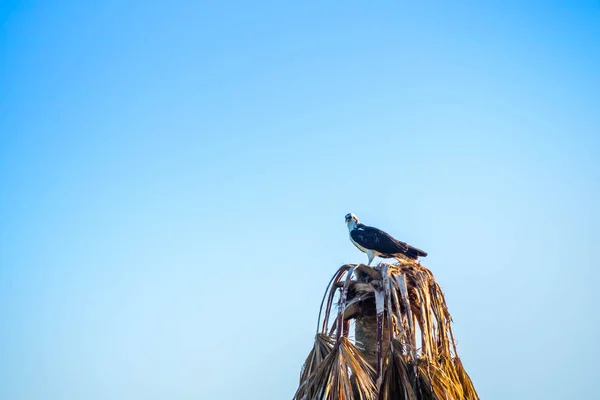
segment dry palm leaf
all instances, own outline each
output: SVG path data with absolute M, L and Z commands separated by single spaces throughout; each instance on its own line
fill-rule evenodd
M 318 333 L 315 337 L 315 342 L 313 347 L 305 361 L 301 371 L 300 382 L 301 383 L 307 380 L 309 376 L 313 373 L 328 355 L 330 354 L 334 347 L 335 341 L 332 337 Z
M 451 326 L 452 320 L 441 289 L 428 269 L 416 263 L 404 261 L 395 265 L 381 263 L 378 267 L 372 268 L 365 265 L 344 265 L 334 274 L 324 294 L 319 313 L 315 343 L 302 368 L 299 387 L 294 400 L 430 400 L 479 400 L 472 382 L 459 359 Z M 351 318 L 370 318 L 373 335 L 368 339 L 369 343 L 361 343 L 365 348 L 358 349 L 348 337 Z M 333 310 L 337 304 L 337 316 L 332 318 Z M 368 353 L 372 355 L 369 363 L 364 355 Z
M 418 391 L 415 374 L 411 373 L 412 367 L 407 364 L 402 350 L 403 346 L 398 340 L 394 340 L 391 344 L 385 362 L 385 368 L 382 377 L 382 382 L 379 389 L 378 400 L 419 400 Z
M 376 390 L 373 378 L 374 370 L 361 355 L 355 346 L 346 337 L 341 337 L 340 341 L 318 367 L 300 386 L 294 397 L 294 400 L 373 400 L 376 396 Z

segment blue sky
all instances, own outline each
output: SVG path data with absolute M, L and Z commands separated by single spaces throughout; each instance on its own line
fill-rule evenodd
M 2 399 L 284 399 L 293 396 L 302 362 L 311 346 L 321 296 L 331 275 L 341 264 L 366 260 L 349 242 L 342 217 L 349 212 L 429 252 L 425 264 L 432 269 L 447 296 L 462 359 L 483 399 L 597 398 L 600 324 L 596 251 L 600 243 L 600 7 L 596 2 L 472 2 L 418 6 L 404 2 L 151 2 L 4 2 L 0 4 L 0 370 Z

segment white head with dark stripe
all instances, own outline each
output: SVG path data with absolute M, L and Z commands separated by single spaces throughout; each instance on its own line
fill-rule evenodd
M 357 217 L 352 213 L 348 213 L 345 217 L 345 222 L 349 230 L 350 231 L 356 228 L 356 225 L 359 224 L 359 221 Z

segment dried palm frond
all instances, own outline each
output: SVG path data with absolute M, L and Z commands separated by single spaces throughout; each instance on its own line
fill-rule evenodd
M 464 395 L 465 400 L 476 400 L 479 398 L 470 377 L 465 370 L 459 357 L 456 357 L 453 359 L 454 367 L 457 373 L 463 389 Z
M 374 400 L 376 395 L 376 389 L 373 378 L 374 370 L 362 356 L 355 346 L 347 338 L 342 337 L 339 342 L 317 368 L 300 386 L 294 397 L 295 400 Z
M 382 378 L 382 381 L 378 395 L 378 400 L 416 400 L 424 397 L 418 397 L 418 387 L 415 375 L 411 366 L 406 362 L 406 358 L 403 355 L 402 345 L 398 340 L 394 340 L 391 344 L 385 362 L 385 367 Z
M 442 291 L 429 270 L 419 264 L 403 260 L 395 265 L 383 263 L 376 267 L 348 264 L 341 267 L 332 278 L 323 297 L 319 314 L 315 343 L 302 368 L 299 387 L 294 400 L 342 400 L 367 399 L 390 400 L 394 399 L 417 400 L 435 399 L 454 400 L 479 400 L 471 380 L 458 356 L 451 326 L 452 320 Z M 356 319 L 356 337 L 354 344 L 349 338 L 350 319 Z M 333 306 L 337 304 L 337 315 L 332 319 Z
M 323 361 L 333 350 L 335 343 L 335 338 L 319 333 L 315 337 L 315 342 L 313 347 L 305 361 L 301 371 L 300 382 L 301 383 L 307 380 L 310 375 L 314 372 Z
M 443 399 L 465 399 L 463 392 L 461 383 L 453 373 L 453 369 L 448 368 L 448 360 L 443 359 L 438 362 L 433 362 L 422 363 L 419 367 L 420 373 L 425 376 L 429 382 L 432 391 L 435 394 L 436 398 Z

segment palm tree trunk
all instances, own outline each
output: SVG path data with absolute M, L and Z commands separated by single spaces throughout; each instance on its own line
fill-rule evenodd
M 379 374 L 378 355 L 378 340 L 377 315 L 375 299 L 369 299 L 360 303 L 358 307 L 358 311 L 355 316 L 355 340 L 364 357 L 375 370 Z M 390 337 L 388 325 L 384 323 L 382 325 L 382 357 L 385 358 L 390 344 Z M 373 275 L 372 271 L 368 269 L 363 269 L 356 272 L 357 281 L 363 283 L 368 283 L 374 278 L 381 278 L 377 275 Z M 365 273 L 371 271 L 371 275 Z
M 364 309 L 356 316 L 355 335 L 355 339 L 362 354 L 373 368 L 378 371 L 378 367 L 377 331 L 377 319 L 374 302 L 366 302 L 365 306 L 371 307 L 361 307 Z M 387 324 L 382 323 L 382 355 L 384 359 L 390 344 L 390 336 Z

